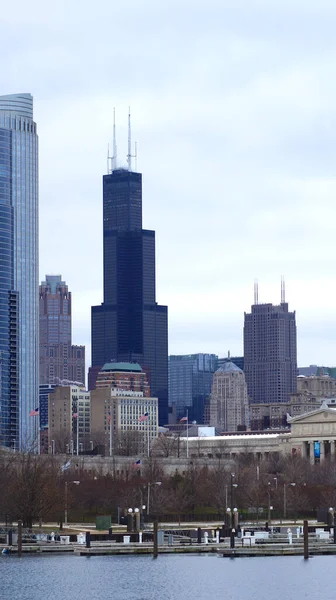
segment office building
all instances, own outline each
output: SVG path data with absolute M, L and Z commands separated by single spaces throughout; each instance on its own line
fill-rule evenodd
M 91 438 L 95 447 L 100 446 L 104 447 L 106 455 L 113 454 L 134 456 L 147 455 L 150 451 L 153 441 L 158 436 L 158 399 L 144 396 L 143 392 L 106 387 L 102 387 L 91 391 Z
M 41 431 L 48 428 L 48 412 L 49 394 L 52 394 L 57 386 L 54 384 L 40 384 L 39 389 L 39 409 L 40 429 Z
M 237 356 L 235 357 L 231 357 L 229 352 L 227 357 L 222 358 L 218 358 L 217 365 L 218 369 L 228 362 L 232 362 L 234 364 L 243 371 L 244 371 L 244 357 Z
M 315 376 L 307 376 L 299 375 L 297 378 L 297 392 L 308 392 L 318 398 L 336 397 L 336 379 L 327 375 Z
M 142 392 L 145 397 L 150 397 L 150 391 L 146 373 L 142 369 L 138 363 L 106 363 L 98 374 L 96 384 L 96 389 L 103 388 L 116 388 L 125 391 L 133 391 Z
M 169 356 L 169 405 L 174 421 L 178 421 L 188 413 L 188 417 L 190 422 L 204 423 L 204 415 L 206 403 L 211 392 L 213 375 L 217 368 L 218 357 L 213 354 L 204 354 L 203 353 L 188 355 L 173 355 Z
M 155 232 L 142 229 L 142 175 L 132 171 L 129 162 L 130 170 L 113 168 L 111 172 L 103 177 L 103 236 L 104 258 L 104 300 L 101 305 L 92 307 L 92 368 L 90 372 L 90 388 L 95 384 L 93 374 L 105 364 L 113 361 L 122 362 L 137 362 L 148 373 L 151 395 L 159 400 L 159 423 L 166 423 L 168 416 L 168 342 L 167 307 L 156 303 L 155 268 Z
M 249 407 L 247 389 L 244 372 L 232 362 L 226 362 L 214 373 L 212 388 L 209 405 L 210 405 L 210 425 L 216 428 L 222 432 L 233 432 L 246 430 L 249 426 Z
M 0 95 L 0 204 L 1 230 L 0 235 L 1 245 L 0 268 L 1 275 L 0 286 L 0 339 L 1 361 L 0 393 L 1 397 L 0 420 L 0 443 L 10 447 L 32 448 L 36 443 L 38 435 L 38 419 L 30 418 L 29 414 L 38 404 L 38 247 L 38 140 L 36 124 L 33 119 L 33 97 L 29 94 Z
M 48 403 L 48 439 L 49 453 L 65 453 L 78 454 L 90 448 L 90 394 L 85 389 L 75 385 L 56 387 L 53 393 L 49 394 Z
M 40 384 L 55 384 L 59 385 L 73 383 L 85 385 L 85 346 L 72 345 L 72 302 L 71 293 L 60 275 L 46 275 L 46 280 L 41 283 L 39 290 L 40 356 Z
M 288 303 L 282 302 L 277 306 L 270 304 L 254 304 L 251 308 L 251 313 L 245 313 L 244 326 L 244 370 L 250 402 L 255 403 L 269 403 L 288 402 L 291 394 L 296 392 L 297 386 L 297 359 L 296 326 L 295 312 L 289 312 Z

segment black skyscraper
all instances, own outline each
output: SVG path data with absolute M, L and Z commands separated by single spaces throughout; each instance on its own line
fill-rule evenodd
M 168 340 L 167 307 L 156 304 L 155 277 L 155 232 L 142 229 L 142 178 L 141 174 L 122 169 L 117 169 L 103 177 L 103 221 L 104 243 L 104 300 L 103 305 L 92 307 L 92 371 L 112 360 L 123 361 L 136 361 L 148 372 L 151 392 L 152 396 L 159 398 L 159 419 L 162 424 L 168 422 Z

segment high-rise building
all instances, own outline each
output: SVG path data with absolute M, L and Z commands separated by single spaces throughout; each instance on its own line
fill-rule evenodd
M 71 331 L 71 293 L 60 275 L 46 275 L 46 280 L 41 283 L 39 290 L 40 352 L 40 384 L 55 384 L 60 385 L 75 382 L 85 385 L 85 346 L 72 346 Z
M 289 312 L 287 303 L 282 301 L 280 305 L 264 304 L 254 304 L 251 308 L 251 313 L 245 313 L 244 324 L 244 369 L 250 402 L 257 403 L 289 402 L 290 394 L 297 392 L 297 340 L 295 312 Z
M 48 403 L 48 435 L 49 453 L 70 453 L 80 454 L 81 452 L 90 448 L 90 393 L 81 387 L 74 385 L 69 386 L 56 387 L 53 392 L 49 394 Z
M 123 362 L 138 362 L 144 370 L 148 373 L 151 395 L 159 399 L 159 423 L 166 424 L 168 417 L 168 341 L 167 308 L 156 303 L 155 268 L 155 232 L 142 229 L 142 174 L 128 170 L 114 168 L 111 172 L 103 177 L 103 230 L 104 252 L 104 302 L 99 306 L 92 307 L 92 368 L 91 375 L 98 372 L 97 368 L 112 361 Z M 90 388 L 95 384 L 90 376 Z
M 213 377 L 212 391 L 210 397 L 210 425 L 219 429 L 223 432 L 234 432 L 240 430 L 246 430 L 249 425 L 249 407 L 247 389 L 244 372 L 232 362 L 225 362 L 215 373 Z
M 217 368 L 218 357 L 213 354 L 204 354 L 203 353 L 188 355 L 169 355 L 169 404 L 174 420 L 178 421 L 185 416 L 188 409 L 188 417 L 190 421 L 194 420 L 198 423 L 203 423 L 205 406 L 211 391 L 213 375 Z
M 38 406 L 38 208 L 38 140 L 36 124 L 33 119 L 33 97 L 29 94 L 0 95 L 0 216 L 1 220 L 0 289 L 0 443 L 12 447 L 31 447 L 37 438 L 38 430 L 36 419 L 29 417 L 29 412 Z

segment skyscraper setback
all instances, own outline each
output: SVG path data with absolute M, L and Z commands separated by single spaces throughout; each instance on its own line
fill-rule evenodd
M 245 313 L 244 326 L 244 369 L 250 402 L 255 403 L 265 403 L 288 402 L 291 393 L 296 393 L 297 363 L 296 323 L 295 312 L 289 312 L 287 303 L 283 301 L 280 305 L 264 304 L 254 304 L 251 308 L 251 313 Z
M 0 212 L 1 224 L 0 239 L 1 243 L 0 264 L 0 345 L 1 354 L 0 367 L 0 442 L 9 447 L 31 446 L 37 435 L 36 420 L 29 418 L 29 412 L 38 405 L 38 140 L 36 124 L 33 119 L 33 97 L 29 94 L 0 95 Z
M 130 170 L 115 168 L 111 172 L 103 177 L 103 225 L 104 247 L 104 302 L 99 306 L 92 307 L 92 370 L 114 360 L 121 362 L 136 361 L 148 373 L 151 395 L 159 398 L 159 415 L 160 423 L 167 423 L 168 415 L 168 342 L 167 307 L 156 303 L 155 274 L 155 232 L 142 229 L 142 175 Z
M 40 384 L 60 384 L 64 380 L 85 384 L 85 346 L 72 346 L 71 332 L 72 304 L 71 293 L 60 275 L 46 275 L 46 280 L 41 283 L 39 290 L 40 347 Z

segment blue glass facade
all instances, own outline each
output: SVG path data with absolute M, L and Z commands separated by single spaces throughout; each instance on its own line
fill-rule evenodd
M 11 368 L 10 378 L 12 389 L 12 415 L 17 421 L 16 425 L 19 445 L 23 448 L 32 445 L 36 439 L 38 429 L 37 420 L 29 417 L 29 412 L 38 405 L 38 366 L 39 362 L 38 345 L 38 138 L 36 132 L 36 124 L 33 120 L 33 98 L 29 93 L 16 95 L 0 96 L 0 124 L 2 151 L 0 162 L 0 177 L 1 233 L 0 244 L 6 247 L 5 253 L 1 252 L 0 265 L 1 274 L 0 287 L 4 290 L 7 284 L 7 301 L 9 305 L 7 337 L 10 341 L 11 350 L 9 357 Z M 3 324 L 2 333 L 5 339 L 5 320 L 1 319 Z M 18 391 L 19 399 L 15 401 L 15 387 Z M 12 427 L 8 421 L 4 430 Z M 1 311 L 5 305 L 1 298 Z
M 200 353 L 191 355 L 173 355 L 169 356 L 169 405 L 178 422 L 185 415 L 188 409 L 189 422 L 194 420 L 198 423 L 204 423 L 204 411 L 206 403 L 211 392 L 213 375 L 217 369 L 218 361 L 217 355 Z
M 159 424 L 166 424 L 168 420 L 168 340 L 167 307 L 156 304 L 155 281 L 155 232 L 142 229 L 142 175 L 122 169 L 118 169 L 103 177 L 104 267 L 104 303 L 100 306 L 92 307 L 92 367 L 101 367 L 112 360 L 123 362 L 134 361 L 139 363 L 148 375 L 150 385 L 151 395 L 159 399 Z

